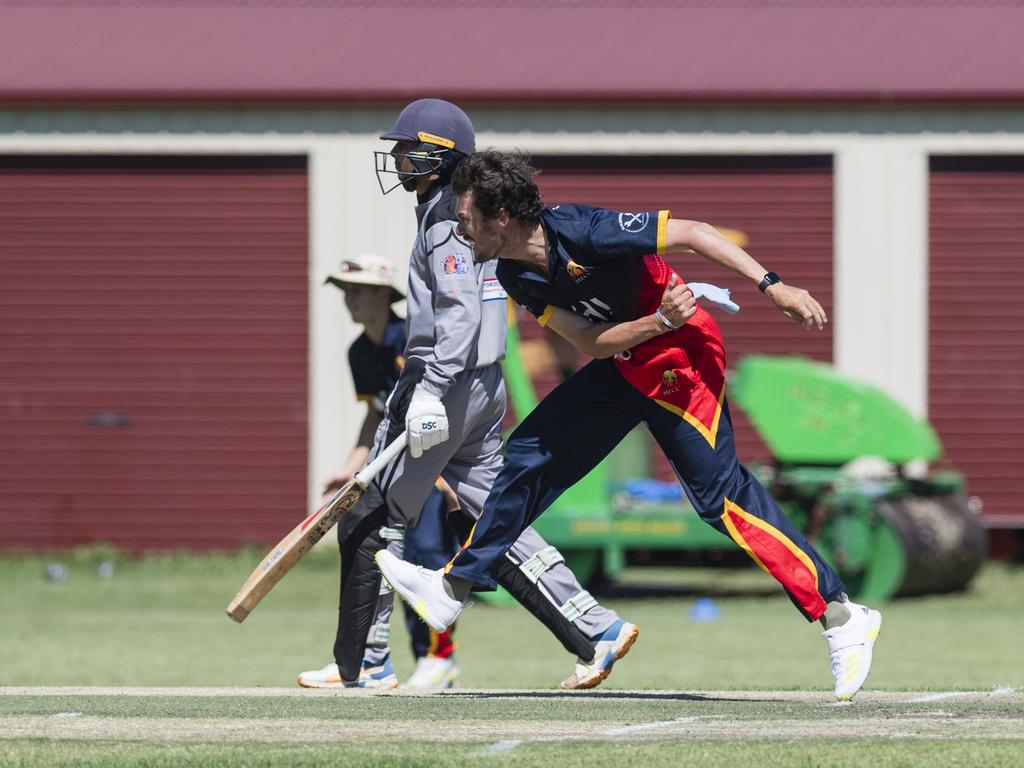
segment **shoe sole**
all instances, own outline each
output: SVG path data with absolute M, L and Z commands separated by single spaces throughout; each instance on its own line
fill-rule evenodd
M 333 688 L 344 688 L 345 686 L 340 680 L 336 681 L 312 682 L 304 682 L 302 678 L 298 678 L 297 683 L 300 687 L 308 689 Z
M 390 684 L 384 685 L 380 685 L 358 686 L 358 689 L 363 690 L 391 690 L 396 689 L 400 687 L 397 681 Z
M 873 647 L 880 633 L 882 618 L 881 613 L 877 611 L 871 611 L 874 615 L 872 618 L 872 623 L 868 630 L 864 650 L 864 656 L 868 670 L 864 679 L 854 692 L 841 696 L 837 696 L 837 701 L 851 701 L 854 697 L 861 689 L 866 682 L 870 672 L 871 665 L 873 661 Z
M 374 556 L 375 563 L 383 578 L 399 597 L 429 626 L 434 629 L 433 624 L 427 619 L 425 605 L 420 601 L 413 602 L 408 599 L 402 593 L 398 586 L 394 583 L 385 566 L 382 562 L 382 555 L 385 550 L 379 550 Z M 434 630 L 440 632 L 445 630 Z
M 381 685 L 357 686 L 346 686 L 340 679 L 336 681 L 311 682 L 303 681 L 301 677 L 297 679 L 298 686 L 307 689 L 361 689 L 365 690 L 382 689 L 394 689 L 400 687 L 396 679 L 392 684 Z
M 443 632 L 447 630 L 450 625 L 439 627 L 437 622 L 431 620 L 428 616 L 425 605 L 422 600 L 411 601 L 406 597 L 388 575 L 386 568 L 381 561 L 381 556 L 385 550 L 380 550 L 373 556 L 378 569 L 384 579 L 406 604 L 410 606 L 417 615 L 430 627 L 438 632 Z
M 621 648 L 617 651 L 611 664 L 602 670 L 593 678 L 577 686 L 576 690 L 584 690 L 596 687 L 602 683 L 611 673 L 615 663 L 624 657 L 629 651 L 637 639 L 639 634 L 639 630 L 638 626 L 634 625 L 633 630 L 627 638 Z

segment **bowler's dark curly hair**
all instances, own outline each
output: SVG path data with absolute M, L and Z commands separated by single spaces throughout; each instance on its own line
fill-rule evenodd
M 459 165 L 453 177 L 452 188 L 457 196 L 472 190 L 474 203 L 486 217 L 491 218 L 503 207 L 511 217 L 531 226 L 538 224 L 544 204 L 538 188 L 533 179 L 538 172 L 531 164 L 528 156 L 519 152 L 507 154 L 494 150 L 474 153 Z

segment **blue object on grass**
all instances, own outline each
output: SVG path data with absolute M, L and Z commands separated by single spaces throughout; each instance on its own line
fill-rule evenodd
M 636 478 L 625 481 L 624 486 L 625 492 L 636 499 L 652 503 L 656 502 L 677 501 L 683 499 L 683 490 L 679 483 L 661 481 L 650 478 Z
M 719 620 L 721 615 L 720 610 L 717 604 L 712 598 L 706 597 L 702 597 L 697 600 L 691 608 L 688 614 L 689 620 L 696 623 L 710 623 Z

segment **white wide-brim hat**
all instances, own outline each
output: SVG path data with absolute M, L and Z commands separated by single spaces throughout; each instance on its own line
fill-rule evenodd
M 404 298 L 404 294 L 396 285 L 393 265 L 389 260 L 377 255 L 369 254 L 360 254 L 343 260 L 337 273 L 328 275 L 324 282 L 342 289 L 348 284 L 356 284 L 389 287 L 392 291 L 392 303 L 399 301 Z

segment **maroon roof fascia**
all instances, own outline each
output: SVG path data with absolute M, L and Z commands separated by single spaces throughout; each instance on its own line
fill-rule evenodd
M 458 5 L 447 9 L 443 3 L 420 7 L 344 5 L 142 5 L 0 6 L 0 102 L 13 103 L 243 102 L 248 103 L 393 103 L 428 94 L 474 103 L 606 104 L 611 103 L 801 103 L 809 101 L 942 102 L 966 100 L 1000 103 L 1024 101 L 1024 5 L 773 5 L 765 7 L 696 5 L 507 7 Z

